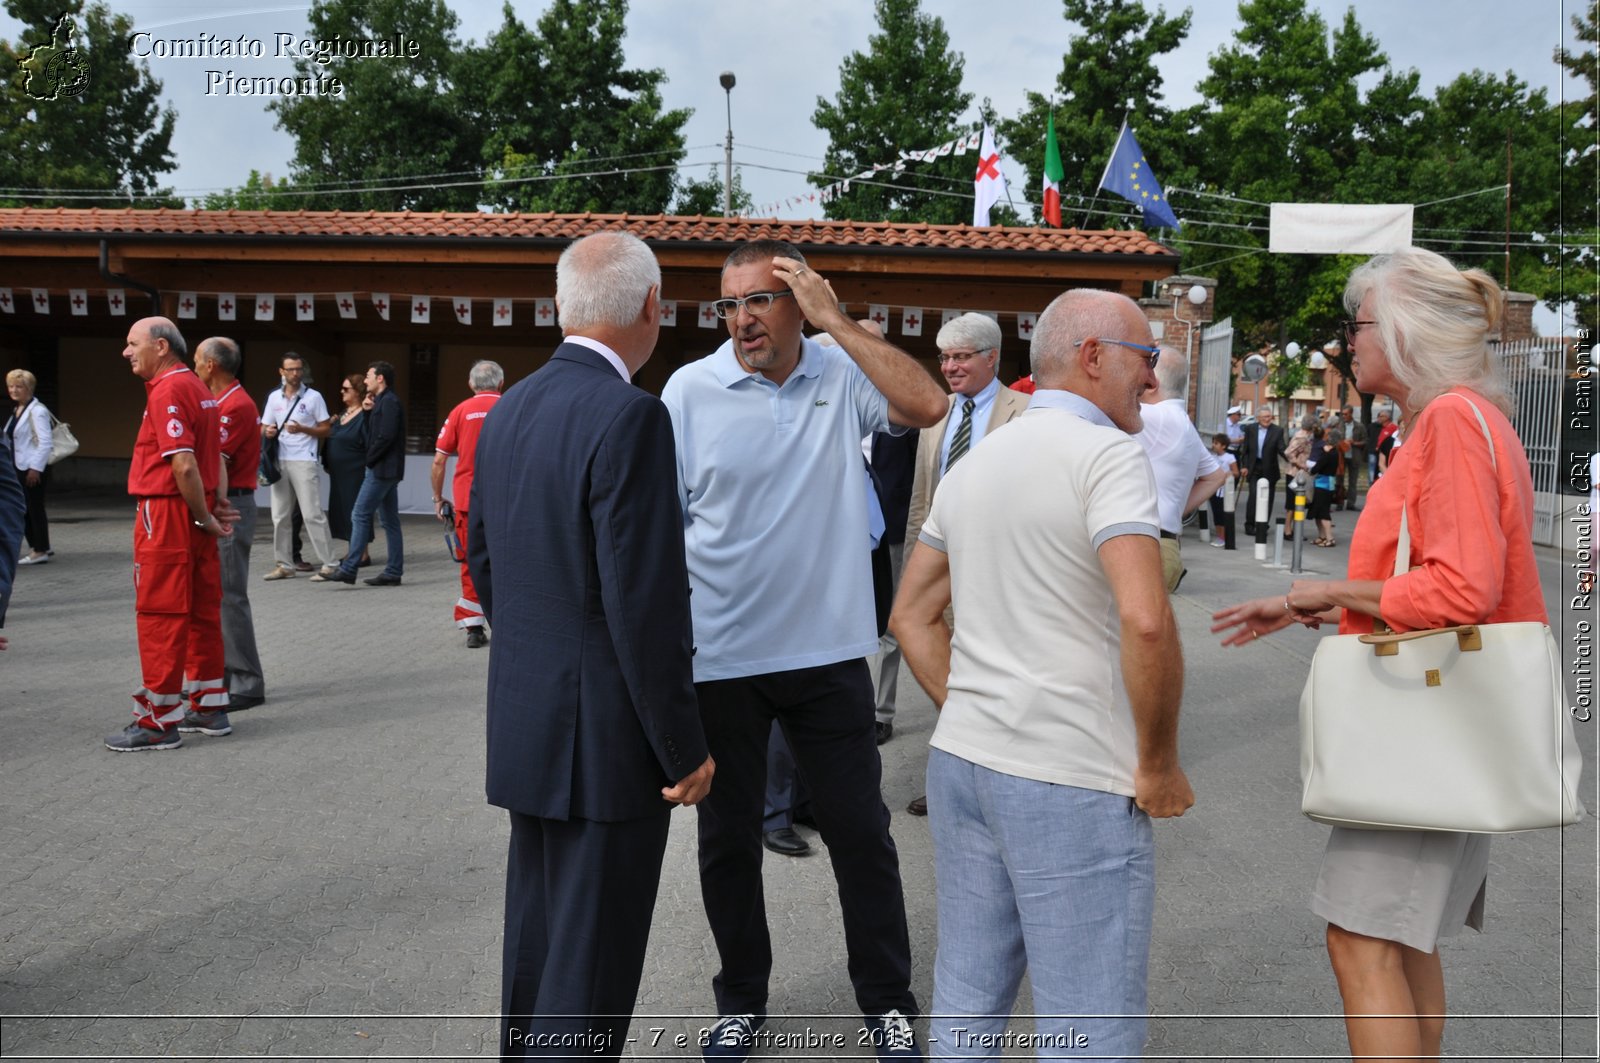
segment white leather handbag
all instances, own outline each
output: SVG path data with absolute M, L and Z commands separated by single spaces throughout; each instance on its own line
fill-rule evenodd
M 1344 827 L 1502 833 L 1571 825 L 1582 813 L 1577 791 L 1583 763 L 1564 698 L 1559 647 L 1546 623 L 1524 622 L 1466 625 L 1408 632 L 1327 637 L 1318 645 L 1300 703 L 1302 812 L 1316 821 Z M 1394 575 L 1407 571 L 1411 542 L 1403 510 Z M 1492 450 L 1494 442 L 1480 411 L 1473 407 Z

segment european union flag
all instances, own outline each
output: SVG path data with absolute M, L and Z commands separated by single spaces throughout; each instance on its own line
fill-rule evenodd
M 1124 119 L 1115 147 L 1099 185 L 1100 189 L 1107 189 L 1140 206 L 1147 221 L 1178 229 L 1179 223 L 1171 209 L 1161 185 L 1149 168 L 1138 142 Z

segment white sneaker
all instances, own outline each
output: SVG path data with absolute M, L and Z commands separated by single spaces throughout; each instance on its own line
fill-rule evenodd
M 269 581 L 295 578 L 296 574 L 292 568 L 279 564 L 271 571 L 264 575 L 263 579 Z

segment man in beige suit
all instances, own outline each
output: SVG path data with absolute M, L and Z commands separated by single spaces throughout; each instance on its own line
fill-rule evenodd
M 940 369 L 951 389 L 949 412 L 938 423 L 920 432 L 905 542 L 910 553 L 929 511 L 935 490 L 944 473 L 991 432 L 1020 415 L 1028 408 L 1029 395 L 1002 387 L 996 376 L 1002 338 L 998 323 L 983 314 L 967 313 L 943 325 L 937 336 Z M 926 815 L 926 797 L 917 797 L 906 808 L 912 815 Z M 880 708 L 878 723 L 886 723 Z

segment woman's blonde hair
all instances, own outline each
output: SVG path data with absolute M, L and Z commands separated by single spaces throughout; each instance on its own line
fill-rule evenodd
M 1497 360 L 1489 345 L 1489 334 L 1498 332 L 1504 313 L 1504 295 L 1496 281 L 1481 269 L 1459 270 L 1442 255 L 1415 246 L 1374 257 L 1353 272 L 1344 291 L 1344 304 L 1354 319 L 1365 299 L 1371 295 L 1370 313 L 1394 375 L 1409 391 L 1407 406 L 1413 413 L 1453 387 L 1467 386 L 1510 415 L 1512 403 L 1499 374 Z
M 26 387 L 30 394 L 37 391 L 37 380 L 34 374 L 24 369 L 13 369 L 6 374 L 6 381 L 7 385 L 19 383 Z

